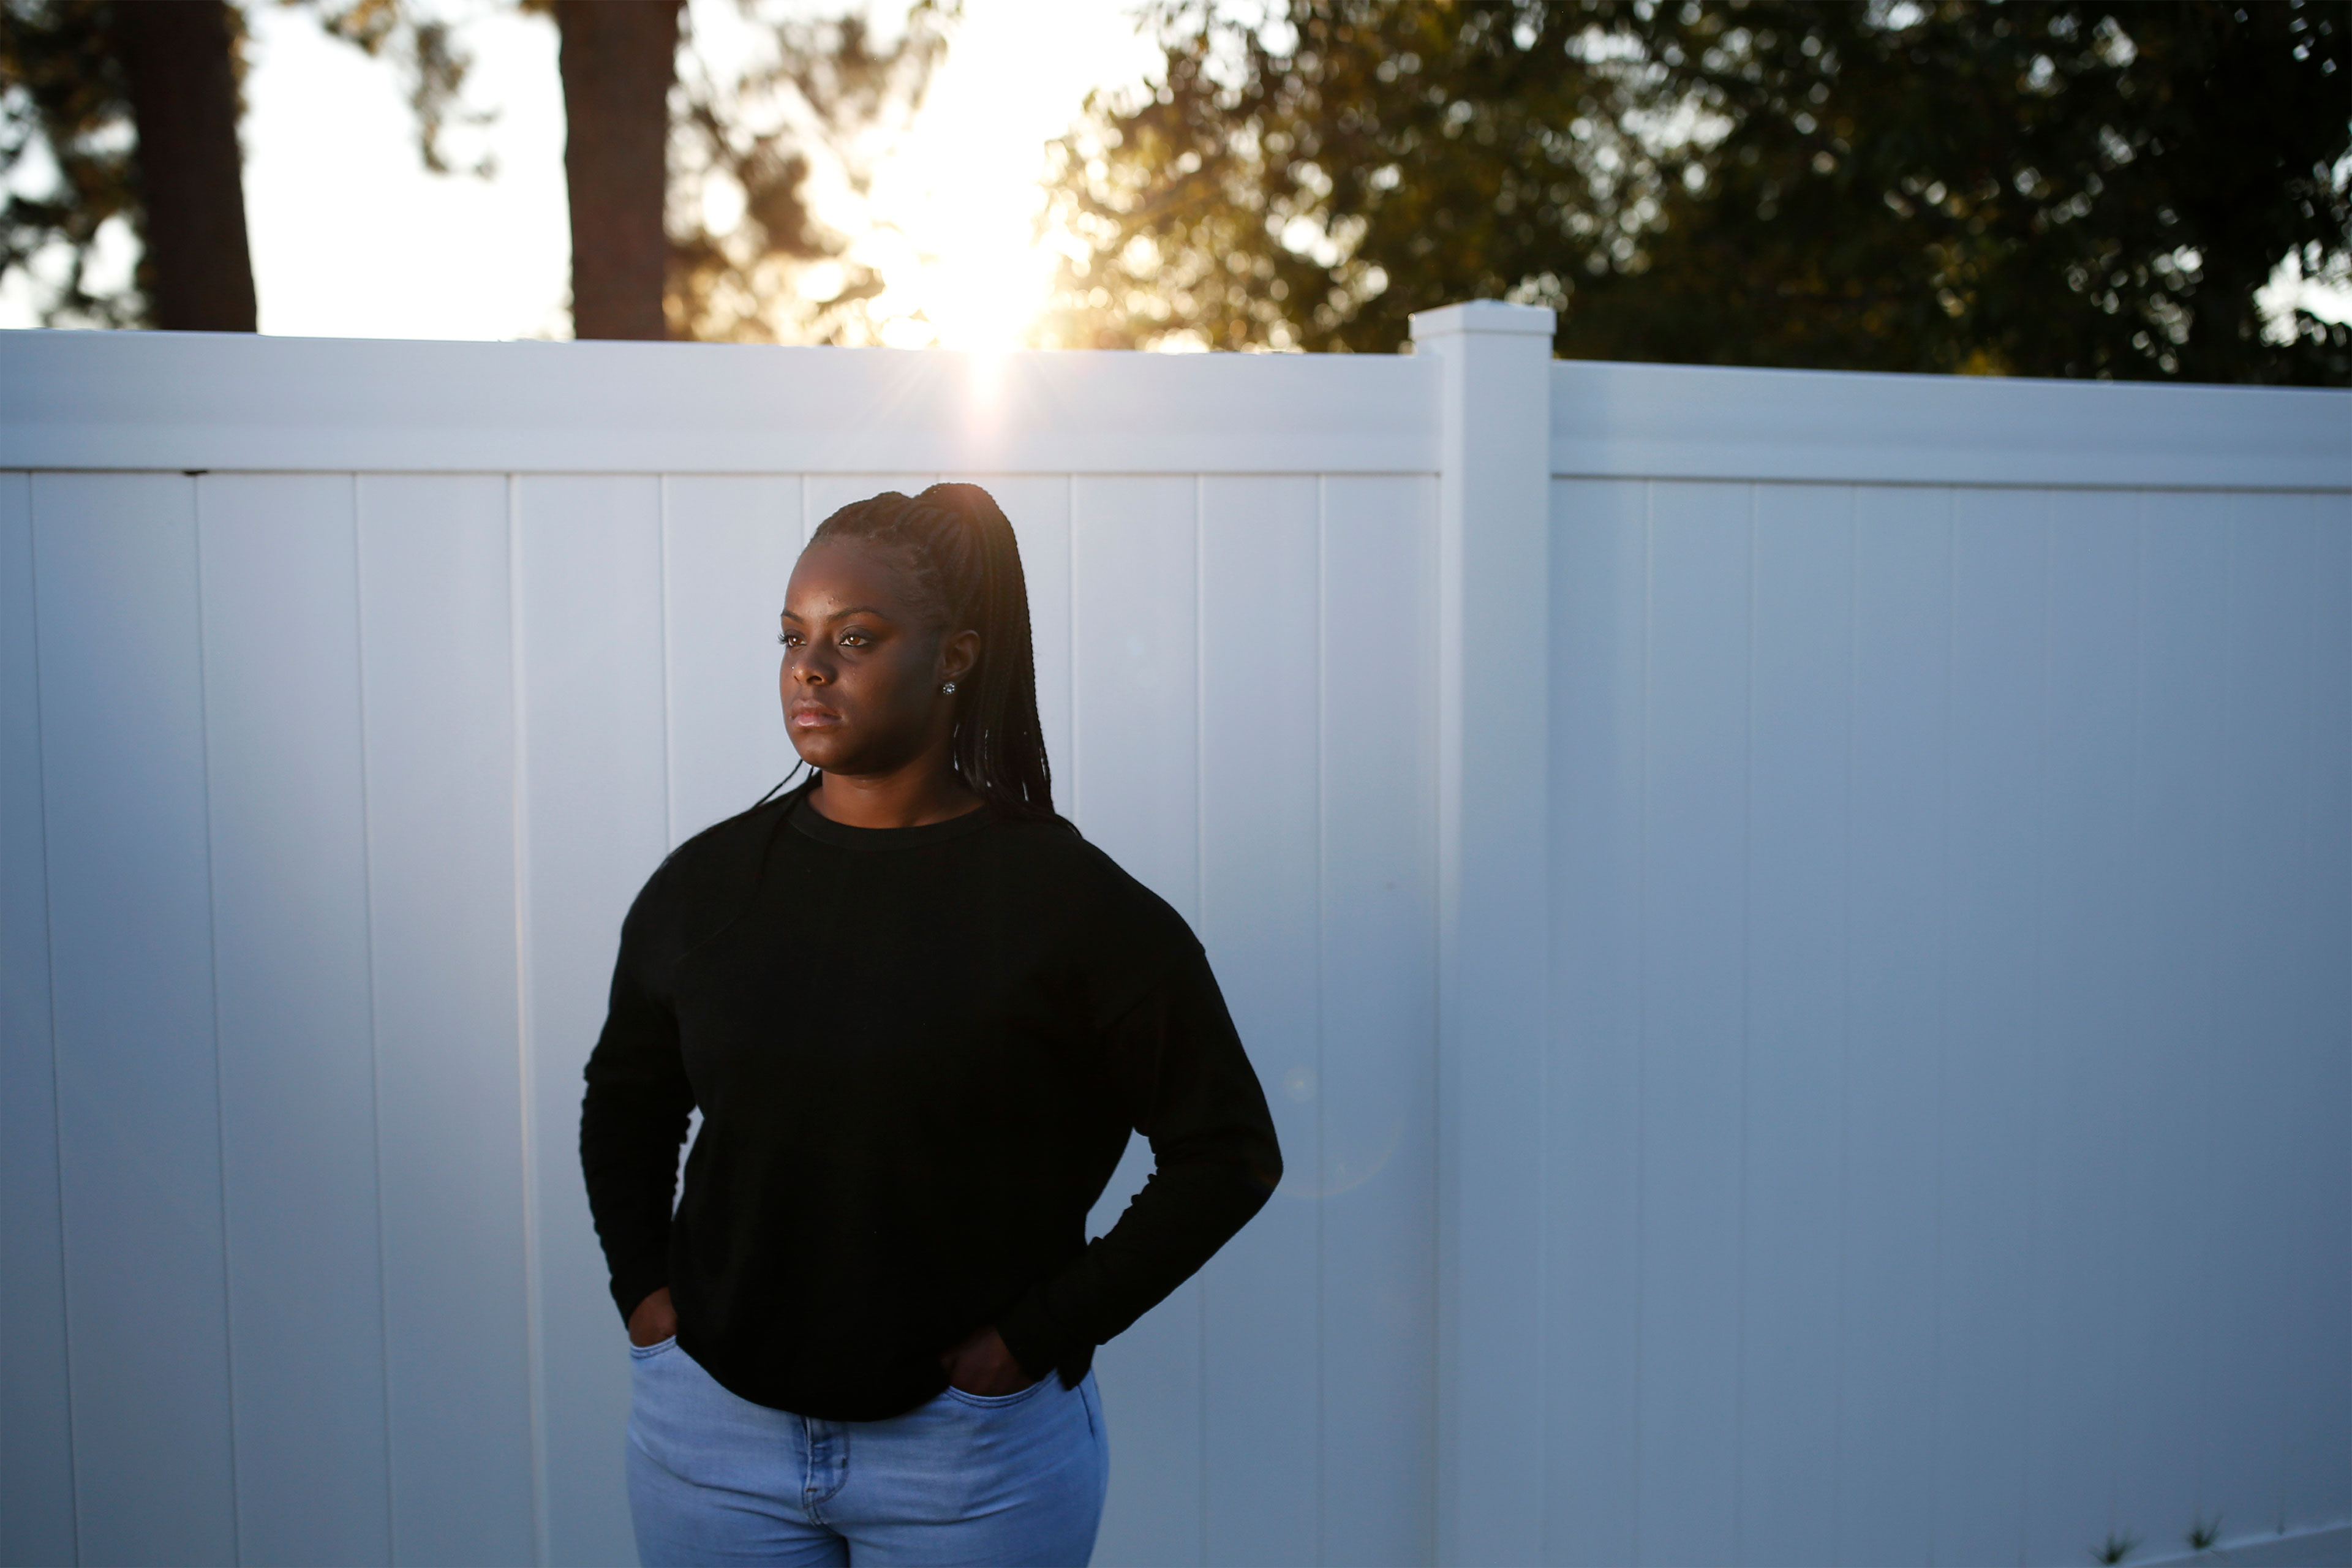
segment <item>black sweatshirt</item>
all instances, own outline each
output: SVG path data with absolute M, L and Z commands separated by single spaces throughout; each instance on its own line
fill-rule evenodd
M 588 1063 L 580 1144 L 591 1207 L 624 1318 L 655 1289 L 672 1289 L 681 1345 L 724 1386 L 755 1403 L 824 1419 L 875 1420 L 910 1410 L 946 1386 L 939 1353 L 992 1323 L 1026 1373 L 1077 1382 L 1094 1352 L 1193 1272 L 1266 1201 L 1281 1168 L 1267 1105 L 1196 939 L 1174 910 L 1064 825 L 975 813 L 918 828 L 859 829 L 824 819 L 797 792 L 693 837 L 656 870 L 625 919 L 605 1026 Z M 1134 1129 L 1150 1138 L 1157 1170 L 1109 1233 L 1088 1243 L 1084 1225 Z M 704 1114 L 672 1217 L 677 1154 L 693 1107 Z

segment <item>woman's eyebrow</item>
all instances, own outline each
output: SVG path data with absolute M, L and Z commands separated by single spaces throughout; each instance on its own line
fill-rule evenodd
M 868 614 L 886 620 L 890 618 L 889 615 L 877 607 L 866 605 L 851 605 L 833 613 L 835 618 L 856 614 Z M 781 618 L 801 620 L 805 618 L 795 612 L 786 609 L 781 612 Z

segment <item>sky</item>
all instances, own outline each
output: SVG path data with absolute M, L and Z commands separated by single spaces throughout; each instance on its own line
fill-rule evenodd
M 498 116 L 488 127 L 451 136 L 452 152 L 496 158 L 494 178 L 428 174 L 418 157 L 412 118 L 394 68 L 326 36 L 306 11 L 252 4 L 244 184 L 261 331 L 285 335 L 463 339 L 568 338 L 568 222 L 562 166 L 563 122 L 553 23 L 499 2 L 440 7 L 465 23 L 461 37 L 476 58 L 464 97 Z M 1132 0 L 969 0 L 919 119 L 877 183 L 871 214 L 882 226 L 860 242 L 890 285 L 879 305 L 887 340 L 900 346 L 1011 347 L 1045 299 L 1052 261 L 1033 240 L 1044 142 L 1067 128 L 1090 88 L 1136 83 L 1158 57 L 1134 32 Z M 720 70 L 742 29 L 734 0 L 689 0 L 697 41 Z M 26 300 L 0 298 L 0 326 L 36 325 Z

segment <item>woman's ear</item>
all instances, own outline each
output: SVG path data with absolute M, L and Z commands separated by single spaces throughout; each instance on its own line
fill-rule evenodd
M 977 630 L 966 629 L 952 634 L 942 639 L 940 650 L 940 679 L 943 681 L 963 679 L 975 668 L 979 656 L 982 639 Z

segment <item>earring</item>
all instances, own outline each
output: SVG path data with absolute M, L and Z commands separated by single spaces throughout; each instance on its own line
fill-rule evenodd
M 940 688 L 941 694 L 951 695 L 958 689 L 955 681 L 948 681 Z

